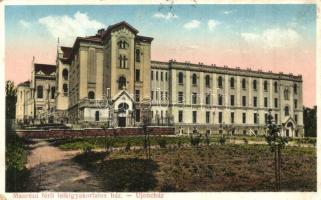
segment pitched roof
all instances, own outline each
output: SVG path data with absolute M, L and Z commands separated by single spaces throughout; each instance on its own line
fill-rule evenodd
M 40 71 L 44 73 L 44 75 L 48 75 L 49 76 L 54 72 L 56 71 L 56 65 L 43 64 L 35 63 L 34 66 L 35 73 L 39 72 Z
M 113 29 L 123 26 L 124 26 L 128 28 L 130 30 L 136 35 L 139 31 L 125 21 L 124 21 L 108 26 L 106 30 L 102 35 L 103 40 Z
M 70 47 L 61 46 L 61 49 L 63 53 L 63 58 L 66 59 L 70 57 L 72 50 L 72 48 Z
M 30 81 L 29 80 L 24 82 L 23 82 L 17 85 L 20 86 L 25 86 L 29 87 L 30 85 Z

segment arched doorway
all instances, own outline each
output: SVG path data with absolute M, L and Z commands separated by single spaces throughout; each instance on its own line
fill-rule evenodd
M 121 127 L 126 127 L 126 111 L 127 111 L 129 107 L 127 103 L 120 103 L 118 106 L 118 126 Z
M 293 123 L 292 122 L 288 122 L 286 128 L 286 136 L 288 137 L 293 136 Z

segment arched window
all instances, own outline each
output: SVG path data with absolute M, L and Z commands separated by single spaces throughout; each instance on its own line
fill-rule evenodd
M 234 77 L 231 77 L 230 82 L 230 88 L 234 88 L 235 85 L 235 81 Z
M 294 84 L 293 88 L 294 94 L 297 94 L 297 84 Z
M 253 80 L 253 90 L 257 90 L 257 81 L 255 80 Z
M 274 92 L 278 92 L 278 83 L 276 82 L 274 82 Z
M 284 98 L 285 100 L 289 100 L 289 91 L 287 87 L 284 91 Z
M 127 109 L 128 111 L 129 105 L 126 103 L 120 103 L 118 106 L 118 112 L 126 112 Z
M 179 84 L 183 84 L 183 73 L 181 72 L 179 72 L 178 77 L 178 82 Z
M 268 82 L 266 81 L 264 81 L 264 91 L 268 91 Z
M 218 86 L 219 88 L 223 88 L 223 79 L 220 75 L 218 78 Z
M 137 48 L 135 54 L 136 52 L 136 62 L 140 62 L 140 50 L 138 49 Z
M 128 43 L 124 40 L 120 40 L 118 43 L 119 48 L 122 49 L 126 49 L 128 47 Z
M 37 98 L 43 98 L 43 86 L 39 85 L 38 87 L 37 85 Z
M 51 99 L 54 99 L 55 97 L 55 87 L 52 87 L 51 90 Z
M 88 99 L 95 99 L 95 93 L 93 91 L 89 91 L 88 94 Z
M 63 84 L 63 89 L 64 93 L 68 93 L 68 85 L 67 84 Z
M 210 87 L 210 76 L 208 75 L 205 76 L 205 81 L 206 87 Z
M 118 83 L 120 91 L 121 90 L 123 89 L 126 88 L 126 78 L 122 76 L 120 77 L 119 78 Z
M 197 76 L 198 75 L 194 74 L 192 76 L 192 84 L 195 85 L 197 84 Z
M 67 69 L 63 69 L 62 74 L 63 78 L 66 80 L 68 80 L 68 70 Z
M 242 89 L 246 89 L 246 81 L 243 77 L 242 82 Z
M 99 121 L 100 115 L 99 111 L 96 111 L 95 114 L 95 121 Z
M 286 105 L 284 109 L 285 115 L 285 116 L 289 116 L 289 107 L 287 106 Z

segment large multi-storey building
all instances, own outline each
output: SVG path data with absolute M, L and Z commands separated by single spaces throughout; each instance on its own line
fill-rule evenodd
M 136 126 L 140 125 L 148 110 L 149 122 L 154 125 L 174 125 L 179 134 L 190 133 L 197 128 L 200 132 L 219 133 L 226 129 L 236 134 L 264 133 L 268 113 L 270 110 L 276 123 L 282 126 L 282 134 L 290 136 L 304 136 L 303 124 L 302 77 L 289 74 L 255 71 L 248 69 L 221 67 L 214 65 L 193 64 L 186 62 L 177 62 L 173 59 L 168 62 L 151 61 L 151 45 L 153 38 L 138 35 L 138 31 L 126 22 L 121 22 L 97 31 L 96 35 L 88 37 L 77 37 L 72 47 L 62 47 L 58 46 L 56 66 L 47 65 L 48 70 L 34 70 L 33 77 L 42 76 L 42 81 L 32 81 L 29 88 L 27 83 L 18 86 L 17 120 L 41 118 L 41 115 L 32 115 L 41 108 L 48 115 L 42 120 L 49 120 L 59 123 L 68 123 L 84 126 L 96 126 L 102 123 L 107 123 L 111 126 L 116 127 Z M 33 101 L 35 111 L 27 111 L 23 107 L 25 101 Z M 29 91 L 31 95 L 21 97 L 22 91 Z M 54 95 L 54 101 L 49 96 Z M 55 103 L 52 107 L 50 101 Z M 55 67 L 55 72 L 50 71 Z M 33 64 L 34 67 L 40 64 Z

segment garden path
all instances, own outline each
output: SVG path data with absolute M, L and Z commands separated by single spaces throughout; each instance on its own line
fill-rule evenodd
M 84 169 L 78 164 L 71 159 L 80 151 L 63 151 L 56 147 L 51 146 L 47 141 L 43 140 L 35 140 L 34 139 L 35 143 L 29 146 L 31 150 L 30 151 L 26 167 L 29 169 L 31 173 L 29 182 L 28 191 L 51 191 L 88 192 L 101 191 L 100 181 L 98 177 Z

